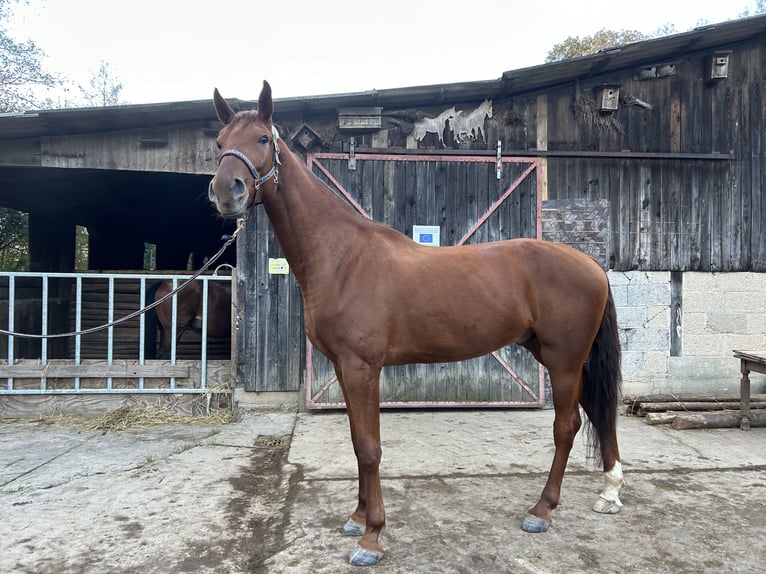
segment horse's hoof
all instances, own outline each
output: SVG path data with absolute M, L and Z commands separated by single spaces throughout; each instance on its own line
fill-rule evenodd
M 527 514 L 524 519 L 521 526 L 522 530 L 529 533 L 539 533 L 547 531 L 550 525 L 548 521 L 532 515 L 531 514 Z
M 360 536 L 364 534 L 365 525 L 357 522 L 350 518 L 341 528 L 341 534 L 348 536 Z
M 354 566 L 371 566 L 376 564 L 383 558 L 384 554 L 382 551 L 371 551 L 359 547 L 350 553 L 349 558 L 349 563 Z
M 604 514 L 616 514 L 620 512 L 622 508 L 622 503 L 618 500 L 614 501 L 599 497 L 592 507 L 593 511 Z

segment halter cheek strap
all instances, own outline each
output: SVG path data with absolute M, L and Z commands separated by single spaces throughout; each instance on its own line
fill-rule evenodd
M 278 183 L 278 167 L 281 163 L 280 159 L 279 136 L 278 132 L 274 126 L 272 126 L 272 131 L 274 146 L 274 153 L 273 164 L 271 168 L 265 175 L 261 176 L 254 165 L 244 153 L 236 149 L 230 149 L 221 153 L 219 160 L 219 166 L 222 159 L 227 156 L 233 156 L 243 162 L 254 179 L 254 184 L 256 192 L 260 192 L 261 186 L 270 179 L 274 177 L 275 183 L 275 187 L 274 192 L 276 192 Z M 254 202 L 256 205 L 262 203 L 262 200 Z

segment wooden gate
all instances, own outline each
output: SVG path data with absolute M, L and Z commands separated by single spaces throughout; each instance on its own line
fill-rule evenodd
M 327 153 L 308 155 L 308 166 L 341 197 L 366 217 L 380 221 L 410 236 L 415 233 L 414 226 L 431 226 L 440 236 L 439 245 L 459 245 L 523 237 L 541 237 L 541 181 L 540 159 L 479 156 L 399 155 L 358 154 L 354 156 Z M 384 368 L 381 377 L 381 405 L 388 407 L 463 406 L 486 406 L 499 407 L 544 405 L 543 370 L 530 354 L 520 346 L 511 345 L 483 357 L 457 363 L 416 364 Z M 316 350 L 306 339 L 306 406 L 312 409 L 344 407 L 343 397 L 329 360 Z

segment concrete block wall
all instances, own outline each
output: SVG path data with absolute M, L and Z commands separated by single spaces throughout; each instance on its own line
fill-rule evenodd
M 671 285 L 669 272 L 650 272 L 633 271 L 629 272 L 609 272 L 608 274 L 617 311 L 623 362 L 623 394 L 630 395 L 653 393 L 665 383 L 667 376 L 667 359 L 670 354 L 670 323 Z
M 738 392 L 740 378 L 739 361 L 731 357 L 734 350 L 766 351 L 766 274 L 756 273 L 690 273 L 683 273 L 682 328 L 683 332 L 681 356 L 668 358 L 668 388 L 672 390 L 682 388 L 715 392 Z M 766 378 L 757 374 L 751 374 L 752 392 L 766 392 Z
M 739 361 L 732 356 L 733 349 L 766 351 L 766 274 L 748 273 L 681 273 L 680 299 L 671 301 L 671 272 L 608 272 L 617 310 L 623 356 L 623 393 L 627 395 L 662 393 L 704 392 L 710 393 L 739 392 Z M 754 392 L 766 392 L 766 376 L 750 374 Z M 671 307 L 679 304 L 678 320 L 671 326 Z M 675 353 L 671 353 L 671 340 L 676 337 Z

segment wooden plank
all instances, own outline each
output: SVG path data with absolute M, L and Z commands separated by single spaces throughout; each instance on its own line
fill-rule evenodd
M 736 358 L 744 359 L 761 364 L 766 365 L 766 351 L 757 351 L 735 350 L 733 353 Z
M 0 165 L 5 166 L 32 166 L 36 167 L 41 165 L 40 138 L 17 138 L 9 140 L 0 140 Z
M 762 102 L 761 82 L 751 82 L 749 89 L 749 100 L 748 119 L 750 146 L 751 199 L 750 220 L 751 232 L 750 249 L 752 270 L 761 272 L 766 271 L 766 199 L 764 191 L 766 187 L 766 165 L 764 147 L 764 131 L 766 131 L 766 110 L 758 104 Z M 759 62 L 762 67 L 764 62 Z M 765 61 L 766 56 L 762 56 Z M 760 161 L 755 160 L 760 157 Z
M 669 424 L 673 422 L 677 415 L 682 414 L 677 411 L 669 411 L 665 412 L 647 413 L 645 417 L 646 423 L 650 425 Z
M 121 394 L 117 395 L 95 394 L 86 395 L 28 395 L 4 396 L 0 402 L 0 418 L 11 419 L 24 419 L 51 416 L 101 417 L 118 408 L 127 407 L 136 408 L 157 407 L 165 409 L 180 416 L 206 415 L 206 401 L 201 401 L 198 395 L 182 394 Z M 220 397 L 211 403 L 227 409 L 232 407 L 230 398 L 226 394 L 226 399 L 220 401 Z
M 733 412 L 728 412 L 724 413 L 683 413 L 675 417 L 672 423 L 672 428 L 677 430 L 711 428 L 738 428 L 740 425 L 741 417 L 739 413 Z M 766 426 L 766 411 L 758 411 L 750 414 L 750 427 L 762 427 Z
M 84 378 L 104 378 L 108 377 L 131 378 L 147 377 L 156 378 L 166 378 L 170 377 L 187 378 L 189 374 L 189 364 L 182 364 L 173 365 L 165 361 L 150 361 L 143 365 L 133 361 L 119 360 L 110 365 L 106 362 L 81 364 L 82 365 L 54 363 L 43 365 L 27 363 L 22 363 L 11 365 L 0 365 L 0 378 L 69 378 L 77 377 Z
M 701 402 L 736 402 L 740 400 L 740 393 L 685 393 L 683 394 L 664 394 L 642 395 L 631 397 L 624 397 L 623 402 L 627 405 L 635 405 L 641 402 L 676 402 L 680 401 Z M 766 394 L 751 394 L 751 400 L 756 401 L 766 401 Z
M 640 417 L 643 413 L 662 412 L 671 410 L 680 411 L 704 411 L 739 410 L 741 406 L 741 402 L 698 402 L 677 401 L 673 402 L 661 402 L 657 403 L 647 402 L 642 402 L 638 404 L 638 411 L 636 412 Z M 750 402 L 750 409 L 766 409 L 766 402 Z

